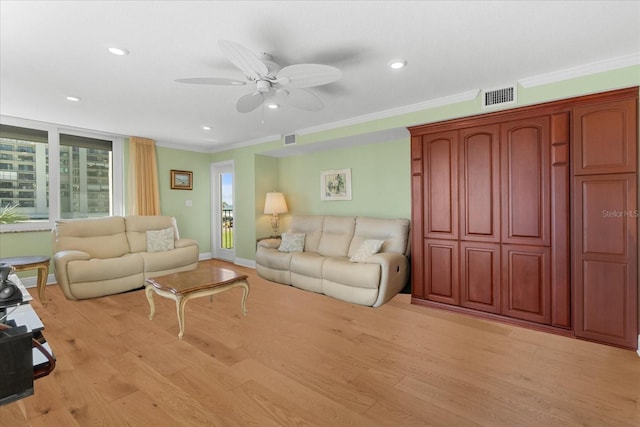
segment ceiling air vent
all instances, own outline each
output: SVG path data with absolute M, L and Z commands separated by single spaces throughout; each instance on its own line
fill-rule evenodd
M 296 136 L 295 134 L 291 134 L 289 135 L 285 135 L 284 141 L 284 145 L 291 145 L 296 144 Z
M 482 108 L 487 108 L 511 104 L 515 104 L 517 102 L 517 98 L 516 85 L 497 89 L 483 90 L 482 93 Z

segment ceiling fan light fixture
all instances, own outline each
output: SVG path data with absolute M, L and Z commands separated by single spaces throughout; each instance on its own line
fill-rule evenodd
M 120 56 L 124 56 L 129 54 L 129 50 L 128 50 L 125 48 L 114 47 L 110 47 L 109 46 L 108 51 L 114 55 Z
M 391 61 L 388 64 L 390 68 L 395 70 L 403 68 L 407 65 L 407 61 L 402 59 L 395 59 Z

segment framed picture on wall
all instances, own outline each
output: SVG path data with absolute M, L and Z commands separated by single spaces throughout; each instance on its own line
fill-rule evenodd
M 193 174 L 191 171 L 171 170 L 171 189 L 192 190 L 193 182 Z
M 340 170 L 329 170 L 321 172 L 321 200 L 325 200 L 329 201 L 334 200 L 352 200 L 351 185 L 351 169 L 342 169 Z

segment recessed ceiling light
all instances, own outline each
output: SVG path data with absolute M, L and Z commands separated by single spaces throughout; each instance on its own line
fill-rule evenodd
M 115 47 L 111 47 L 107 50 L 111 53 L 115 55 L 121 56 L 128 55 L 129 53 L 128 49 Z
M 68 96 L 65 98 L 69 101 L 74 102 L 79 102 L 81 99 L 77 97 L 72 96 Z
M 212 129 L 211 128 L 211 127 L 207 125 L 205 125 L 201 126 L 202 129 L 207 131 Z
M 279 107 L 279 105 L 277 104 L 269 104 L 266 106 L 270 109 L 278 109 Z
M 407 64 L 406 60 L 397 59 L 389 62 L 389 67 L 393 69 L 400 69 L 406 66 Z

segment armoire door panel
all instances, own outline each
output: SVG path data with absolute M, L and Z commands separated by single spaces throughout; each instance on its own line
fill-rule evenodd
M 581 217 L 582 227 L 582 245 L 581 254 L 604 254 L 625 256 L 627 247 L 627 231 L 630 221 L 635 222 L 637 214 L 630 209 L 629 198 L 631 187 L 636 187 L 632 174 L 612 174 L 610 175 L 582 176 L 576 178 L 576 190 L 581 192 L 579 199 L 580 203 L 579 208 L 582 213 Z
M 500 242 L 500 154 L 499 125 L 490 125 L 473 128 L 464 129 L 460 131 L 460 230 L 462 240 L 471 240 L 493 242 Z
M 637 101 L 632 99 L 573 108 L 574 175 L 620 173 L 635 172 L 637 167 Z
M 440 240 L 442 241 L 426 239 L 424 251 L 425 257 L 425 276 L 424 280 L 426 289 L 426 299 L 438 302 L 457 305 L 459 304 L 458 264 L 458 242 L 454 241 Z
M 581 327 L 575 335 L 608 342 L 614 342 L 622 345 L 629 344 L 628 339 L 631 330 L 636 330 L 629 322 L 629 305 L 627 301 L 634 296 L 629 294 L 630 287 L 628 265 L 625 263 L 607 262 L 584 260 L 582 268 L 583 285 L 582 290 L 582 309 L 580 313 L 581 317 L 578 323 Z
M 573 276 L 575 299 L 574 307 L 576 336 L 633 348 L 637 345 L 638 324 L 637 237 L 638 208 L 637 203 L 637 176 L 634 172 L 626 174 L 584 175 L 574 177 L 574 193 L 573 254 Z
M 502 314 L 516 318 L 544 324 L 550 324 L 550 248 L 544 247 L 513 245 L 502 245 L 502 283 L 501 294 Z
M 425 236 L 431 238 L 458 239 L 458 134 L 456 130 L 423 136 L 424 218 Z
M 549 116 L 507 122 L 501 125 L 501 164 L 502 186 L 502 243 L 537 245 L 550 245 L 550 214 L 549 163 L 550 153 Z
M 478 310 L 494 313 L 500 313 L 500 244 L 496 243 L 466 242 L 460 242 L 460 298 L 462 306 Z

